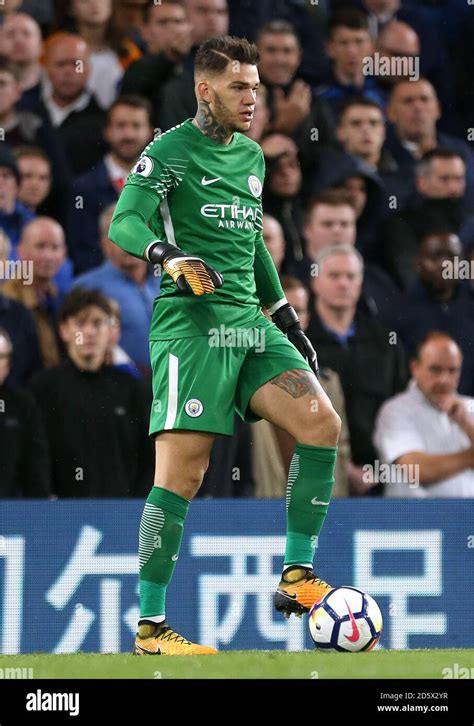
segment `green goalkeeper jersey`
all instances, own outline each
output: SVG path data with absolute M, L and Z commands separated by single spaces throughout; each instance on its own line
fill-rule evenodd
M 145 149 L 139 161 L 129 176 L 116 208 L 109 232 L 110 239 L 136 257 L 146 257 L 146 249 L 157 240 L 174 244 L 187 254 L 200 257 L 224 276 L 223 287 L 208 295 L 198 296 L 180 294 L 170 276 L 163 274 L 160 296 L 155 300 L 149 340 L 160 340 L 205 335 L 222 324 L 233 328 L 247 325 L 259 319 L 262 305 L 274 303 L 284 297 L 273 263 L 263 242 L 261 197 L 265 172 L 264 158 L 260 146 L 240 133 L 235 132 L 229 145 L 215 143 L 189 120 L 154 139 Z

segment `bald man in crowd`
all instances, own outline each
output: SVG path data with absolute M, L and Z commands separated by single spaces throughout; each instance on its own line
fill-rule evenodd
M 24 227 L 18 248 L 18 255 L 21 265 L 17 268 L 22 274 L 5 282 L 2 288 L 3 295 L 20 302 L 34 314 L 40 347 L 42 362 L 45 367 L 50 367 L 58 364 L 60 360 L 60 348 L 56 322 L 56 315 L 61 299 L 53 280 L 65 258 L 66 249 L 63 229 L 54 219 L 43 216 L 33 220 Z
M 22 90 L 22 97 L 18 105 L 19 108 L 28 108 L 39 99 L 40 84 L 42 73 L 40 59 L 42 52 L 42 37 L 40 27 L 31 15 L 21 12 L 14 12 L 7 15 L 3 24 L 0 39 L 1 53 L 8 57 L 16 66 L 18 73 L 19 84 Z
M 58 132 L 62 142 L 73 173 L 78 175 L 92 167 L 105 153 L 106 147 L 103 137 L 105 114 L 98 104 L 88 85 L 91 71 L 89 51 L 87 44 L 80 36 L 69 33 L 56 33 L 48 39 L 45 45 L 45 68 L 46 74 L 42 85 L 41 100 L 33 110 L 45 117 Z
M 385 487 L 386 496 L 425 498 L 448 497 L 474 497 L 474 398 L 459 395 L 457 391 L 463 360 L 462 352 L 456 342 L 445 333 L 431 331 L 420 344 L 415 358 L 411 363 L 412 380 L 405 391 L 385 402 L 378 413 L 373 439 L 382 463 L 399 467 L 391 467 L 391 483 Z

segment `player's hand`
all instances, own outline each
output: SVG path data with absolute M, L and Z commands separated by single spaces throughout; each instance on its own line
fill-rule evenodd
M 301 328 L 299 319 L 297 314 L 292 306 L 287 303 L 281 307 L 272 315 L 272 319 L 279 329 L 286 334 L 289 340 L 306 360 L 316 376 L 318 369 L 317 355 L 310 341 Z
M 188 255 L 173 245 L 158 243 L 149 251 L 149 262 L 161 264 L 164 271 L 171 276 L 180 292 L 185 293 L 191 293 L 195 295 L 212 294 L 224 284 L 223 276 L 204 262 L 201 258 Z

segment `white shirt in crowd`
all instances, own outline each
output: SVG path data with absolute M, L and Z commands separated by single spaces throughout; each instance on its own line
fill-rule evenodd
M 116 53 L 110 49 L 106 49 L 90 53 L 91 73 L 88 83 L 88 88 L 95 96 L 99 104 L 103 109 L 107 109 L 111 105 L 118 95 L 118 88 L 124 72 Z
M 385 402 L 378 413 L 373 437 L 373 441 L 383 464 L 393 464 L 399 457 L 410 452 L 418 451 L 433 455 L 440 455 L 457 453 L 470 447 L 471 443 L 468 437 L 455 422 L 451 420 L 447 414 L 436 407 L 429 401 L 418 387 L 416 382 L 412 380 L 405 391 Z M 440 497 L 474 497 L 474 469 L 468 469 L 456 475 L 434 484 L 413 486 L 399 481 L 387 483 L 385 487 L 385 495 L 389 497 L 433 498 Z M 460 396 L 469 415 L 474 418 L 474 398 Z

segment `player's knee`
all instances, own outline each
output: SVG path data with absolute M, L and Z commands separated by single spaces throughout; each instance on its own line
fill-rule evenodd
M 197 493 L 202 484 L 206 472 L 209 466 L 209 457 L 199 457 L 189 462 L 187 468 L 187 474 L 185 478 L 185 484 L 184 486 L 186 493 L 182 495 L 186 498 L 192 499 Z
M 306 421 L 302 422 L 301 430 L 296 438 L 299 443 L 317 446 L 335 446 L 339 438 L 342 423 L 340 417 L 331 405 L 320 406 Z

